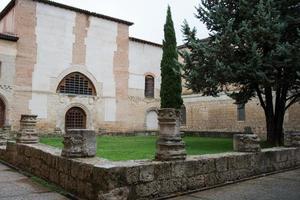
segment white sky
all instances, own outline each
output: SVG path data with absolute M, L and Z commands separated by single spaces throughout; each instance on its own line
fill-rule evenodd
M 185 18 L 189 23 L 191 27 L 196 26 L 199 38 L 203 38 L 208 37 L 208 32 L 206 28 L 199 20 L 194 17 L 194 13 L 196 12 L 195 7 L 199 4 L 200 0 L 54 0 L 54 1 L 83 9 L 118 18 L 133 22 L 134 22 L 134 25 L 130 27 L 130 36 L 139 38 L 159 43 L 162 43 L 163 35 L 163 26 L 165 22 L 167 5 L 171 6 L 178 44 L 178 45 L 182 44 L 182 38 L 181 27 Z M 0 0 L 0 11 L 7 5 L 10 0 Z

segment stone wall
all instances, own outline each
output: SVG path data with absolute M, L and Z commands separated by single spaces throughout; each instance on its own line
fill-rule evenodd
M 3 102 L 5 105 L 5 123 L 7 124 L 11 124 L 14 120 L 14 119 L 11 113 L 12 113 L 14 99 L 13 90 L 15 89 L 14 84 L 15 71 L 15 66 L 17 51 L 17 46 L 16 42 L 9 41 L 3 40 L 0 39 L 0 93 L 0 98 Z
M 15 10 L 13 7 L 0 21 L 0 33 L 4 33 L 13 34 L 15 33 Z M 11 2 L 10 4 L 12 5 Z
M 11 125 L 14 131 L 19 129 L 19 121 L 21 114 L 33 114 L 38 115 L 38 125 L 39 132 L 49 133 L 59 128 L 64 132 L 65 114 L 69 108 L 76 106 L 81 107 L 87 114 L 87 128 L 98 130 L 99 128 L 108 130 L 121 132 L 145 129 L 145 117 L 148 109 L 159 105 L 159 98 L 160 72 L 159 68 L 162 50 L 160 47 L 129 39 L 129 27 L 132 23 L 125 23 L 121 20 L 104 17 L 90 13 L 55 5 L 48 1 L 18 0 L 0 21 L 0 32 L 13 33 L 20 37 L 18 43 L 0 41 L 0 60 L 5 76 L 1 76 L 0 96 L 5 102 L 7 108 L 13 107 L 6 112 L 7 123 Z M 64 77 L 73 72 L 79 72 L 88 77 L 95 86 L 97 95 L 91 97 L 83 95 L 70 95 L 56 94 L 57 86 Z M 147 73 L 155 76 L 156 99 L 146 99 L 144 95 L 144 78 Z M 14 47 L 13 51 L 6 48 L 8 43 L 14 43 L 9 45 Z M 11 80 L 10 84 L 4 83 L 7 79 Z M 16 100 L 11 101 L 7 94 Z
M 258 100 L 254 99 L 245 105 L 245 121 L 238 121 L 237 110 L 237 106 L 232 99 L 225 95 L 221 95 L 221 96 L 217 98 L 211 97 L 204 97 L 200 95 L 184 95 L 183 97 L 187 112 L 187 123 L 185 129 L 189 131 L 195 131 L 226 132 L 243 132 L 245 127 L 251 127 L 252 131 L 256 134 L 262 139 L 266 139 L 266 130 L 265 117 L 264 112 Z M 287 130 L 294 130 L 292 131 L 300 130 L 300 104 L 296 104 L 287 110 L 284 123 L 284 129 Z
M 232 137 L 236 134 L 241 134 L 244 132 L 226 132 L 210 131 L 196 131 L 182 130 L 182 131 L 184 134 L 184 136 L 204 137 L 208 137 L 225 138 L 234 138 Z
M 70 192 L 82 198 L 89 199 L 118 199 L 143 199 L 154 199 L 196 190 L 218 185 L 270 172 L 298 167 L 300 166 L 300 148 L 279 148 L 265 149 L 258 153 L 230 153 L 196 156 L 189 156 L 186 161 L 168 162 L 157 162 L 145 160 L 137 161 L 113 162 L 99 158 L 77 159 L 67 159 L 60 156 L 61 150 L 40 144 L 30 145 L 24 145 L 12 143 L 8 143 L 7 149 L 0 149 L 0 159 L 4 160 L 14 165 L 39 177 L 41 177 L 58 185 Z

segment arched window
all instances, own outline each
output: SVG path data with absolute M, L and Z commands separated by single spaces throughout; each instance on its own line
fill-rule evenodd
M 145 97 L 148 98 L 154 98 L 154 77 L 150 75 L 146 75 L 145 78 Z
M 82 109 L 78 107 L 72 107 L 72 108 L 68 110 L 65 116 L 65 129 L 86 129 L 86 114 L 83 109 Z
M 180 112 L 180 120 L 181 126 L 185 126 L 186 124 L 186 109 L 185 105 L 182 105 Z
M 95 87 L 94 86 L 92 82 L 84 75 L 78 72 L 73 72 L 66 76 L 60 83 L 57 89 L 57 93 L 69 94 L 86 95 L 96 95 Z

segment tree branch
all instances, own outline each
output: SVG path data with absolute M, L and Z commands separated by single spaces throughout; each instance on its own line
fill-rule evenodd
M 258 86 L 255 87 L 256 91 L 256 92 L 260 101 L 260 103 L 264 110 L 266 110 L 266 106 L 262 96 L 262 92 L 260 90 Z
M 290 106 L 291 106 L 298 101 L 300 101 L 300 95 L 296 95 L 294 98 L 294 99 L 291 100 L 285 108 L 286 111 Z

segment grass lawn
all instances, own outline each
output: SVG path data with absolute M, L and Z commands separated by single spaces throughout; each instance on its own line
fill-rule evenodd
M 122 160 L 153 159 L 155 154 L 155 149 L 156 137 L 146 136 L 123 137 L 119 136 L 101 136 L 103 137 L 97 136 L 97 156 L 111 160 L 118 161 Z M 232 139 L 222 138 L 193 137 L 184 137 L 185 142 L 188 155 L 192 155 L 209 154 L 216 153 L 233 151 Z M 43 137 L 39 139 L 41 143 L 56 147 L 62 148 L 63 146 L 62 142 L 63 138 L 61 137 Z

